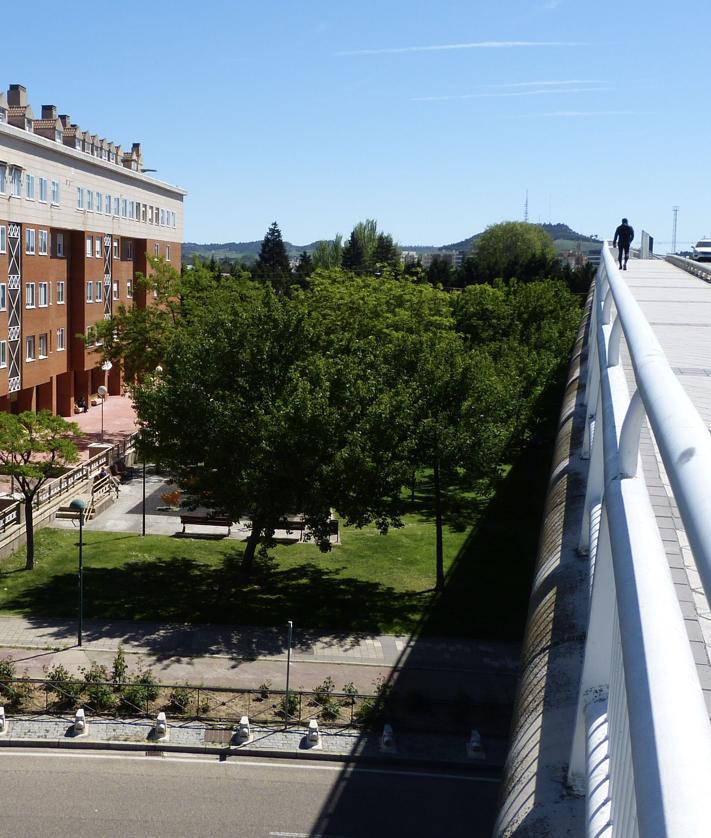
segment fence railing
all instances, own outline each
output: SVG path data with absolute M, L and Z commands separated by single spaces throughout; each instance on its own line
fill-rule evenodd
M 583 456 L 591 458 L 580 547 L 590 556 L 591 590 L 588 627 L 575 735 L 568 780 L 586 793 L 588 836 L 707 836 L 711 815 L 711 728 L 681 609 L 641 467 L 639 447 L 642 424 L 646 417 L 662 459 L 708 599 L 711 586 L 711 437 L 668 363 L 655 336 L 605 246 L 595 282 L 595 295 L 588 342 L 587 417 Z M 620 359 L 623 336 L 631 360 L 636 388 L 631 397 Z
M 664 258 L 669 262 L 674 265 L 681 268 L 691 274 L 708 282 L 711 282 L 711 264 L 707 263 L 701 263 L 691 259 L 673 254 L 667 254 Z
M 336 692 L 332 688 L 298 689 L 287 692 L 266 686 L 254 689 L 197 686 L 186 684 L 161 684 L 150 678 L 140 677 L 131 681 L 120 682 L 88 679 L 64 674 L 62 678 L 0 677 L 0 702 L 9 714 L 34 715 L 62 715 L 81 707 L 90 715 L 122 717 L 150 717 L 162 710 L 173 716 L 217 725 L 236 724 L 244 714 L 254 723 L 263 725 L 306 724 L 312 718 L 329 727 L 371 727 L 389 721 L 404 730 L 421 730 L 429 732 L 469 731 L 473 724 L 481 724 L 486 714 L 495 712 L 492 708 L 461 700 L 446 701 L 432 700 L 416 691 L 397 695 L 386 691 L 364 695 L 353 689 L 347 692 Z

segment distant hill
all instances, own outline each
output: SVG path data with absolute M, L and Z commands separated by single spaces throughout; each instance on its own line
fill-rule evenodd
M 217 259 L 237 259 L 241 261 L 256 261 L 261 245 L 260 241 L 215 243 L 201 244 L 188 241 L 182 245 L 182 260 L 188 262 L 194 254 L 205 261 L 209 261 L 213 256 Z M 602 244 L 599 240 L 578 233 L 563 223 L 549 224 L 545 223 L 540 225 L 553 239 L 559 252 L 574 249 L 580 241 L 584 250 L 595 250 Z M 468 238 L 457 242 L 438 246 L 432 245 L 401 245 L 402 249 L 422 253 L 444 250 L 470 251 L 474 243 L 483 233 L 478 233 Z M 297 257 L 302 251 L 312 252 L 318 242 L 302 245 L 297 245 L 284 241 L 286 249 L 290 257 Z

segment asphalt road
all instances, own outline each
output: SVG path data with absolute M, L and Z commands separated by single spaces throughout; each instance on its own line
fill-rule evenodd
M 499 781 L 470 774 L 429 772 L 396 767 L 348 768 L 338 763 L 233 759 L 225 761 L 198 757 L 164 757 L 98 752 L 25 751 L 0 748 L 0 835 L 16 838 L 67 836 L 74 838 L 109 838 L 143 836 L 174 838 L 202 836 L 238 836 L 246 838 L 374 838 L 398 836 L 437 838 L 490 836 Z

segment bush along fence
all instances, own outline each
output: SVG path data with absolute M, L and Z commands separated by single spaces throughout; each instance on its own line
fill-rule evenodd
M 149 670 L 139 670 L 130 676 L 123 653 L 119 651 L 111 669 L 96 663 L 74 675 L 59 663 L 48 670 L 44 679 L 18 676 L 14 660 L 0 658 L 0 704 L 5 706 L 6 711 L 26 715 L 62 715 L 81 707 L 93 716 L 150 717 L 162 710 L 174 717 L 200 721 L 216 727 L 237 723 L 244 714 L 257 725 L 306 725 L 312 718 L 325 726 L 337 728 L 376 728 L 386 722 L 396 724 L 401 729 L 434 732 L 467 731 L 473 726 L 500 721 L 505 731 L 509 719 L 501 719 L 501 707 L 474 705 L 466 694 L 452 701 L 432 701 L 416 690 L 397 695 L 381 680 L 374 682 L 374 693 L 361 695 L 352 684 L 347 684 L 338 692 L 331 677 L 309 691 L 301 688 L 288 691 L 273 689 L 269 681 L 254 689 L 243 689 L 160 683 Z

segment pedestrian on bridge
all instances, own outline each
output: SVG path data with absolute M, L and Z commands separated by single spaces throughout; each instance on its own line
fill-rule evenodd
M 622 218 L 622 223 L 616 229 L 613 241 L 613 247 L 618 246 L 618 260 L 620 269 L 627 270 L 627 263 L 629 256 L 630 245 L 634 237 L 634 231 L 627 218 Z

